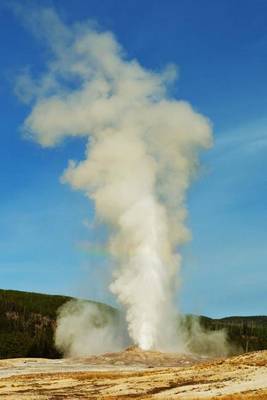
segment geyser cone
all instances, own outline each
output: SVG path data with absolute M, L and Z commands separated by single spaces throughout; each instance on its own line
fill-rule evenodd
M 187 354 L 178 353 L 162 352 L 154 350 L 145 351 L 141 349 L 137 346 L 131 346 L 119 352 L 115 352 L 107 353 L 97 356 L 93 356 L 86 359 L 86 362 L 95 365 L 113 365 L 126 366 L 159 367 L 186 366 L 193 365 L 198 362 L 203 361 L 203 357 L 195 356 Z

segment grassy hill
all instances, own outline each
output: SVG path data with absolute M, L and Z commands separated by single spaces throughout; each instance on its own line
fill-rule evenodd
M 53 338 L 56 322 L 57 311 L 60 306 L 71 299 L 71 297 L 51 295 L 0 289 L 0 358 L 25 357 L 39 357 L 56 358 L 61 356 L 54 346 Z M 231 317 L 219 319 L 213 319 L 202 316 L 200 319 L 201 324 L 208 330 L 226 329 L 230 340 L 241 345 L 244 351 L 267 349 L 267 316 L 245 317 Z M 103 304 L 100 306 L 114 313 L 114 308 Z

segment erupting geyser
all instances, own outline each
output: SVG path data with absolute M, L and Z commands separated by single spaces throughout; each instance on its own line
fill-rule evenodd
M 24 75 L 19 79 L 17 91 L 27 88 L 33 102 L 31 112 L 24 124 L 25 132 L 44 147 L 55 146 L 67 136 L 88 137 L 84 160 L 77 162 L 71 160 L 61 179 L 76 189 L 82 190 L 95 203 L 95 210 L 101 221 L 113 227 L 108 247 L 117 264 L 110 288 L 125 308 L 129 334 L 135 344 L 144 349 L 158 348 L 182 350 L 184 345 L 183 337 L 177 337 L 173 296 L 177 285 L 176 281 L 181 260 L 177 248 L 191 236 L 184 224 L 186 216 L 185 194 L 198 165 L 198 151 L 211 145 L 211 129 L 209 121 L 184 101 L 179 101 L 169 96 L 169 88 L 176 78 L 176 68 L 170 64 L 163 72 L 153 72 L 143 67 L 135 60 L 129 60 L 111 32 L 99 32 L 87 23 L 74 25 L 71 29 L 65 26 L 53 11 L 46 9 L 38 12 L 35 17 L 39 30 L 47 41 L 52 55 L 45 73 L 35 81 Z

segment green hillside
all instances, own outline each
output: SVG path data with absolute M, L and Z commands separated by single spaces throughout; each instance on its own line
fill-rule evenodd
M 54 332 L 56 324 L 57 311 L 60 306 L 72 299 L 71 297 L 55 295 L 51 295 L 10 290 L 0 290 L 0 358 L 27 357 L 38 357 L 57 358 L 61 356 L 54 346 Z M 103 304 L 96 303 L 101 307 L 113 310 L 113 308 Z
M 57 311 L 60 306 L 71 299 L 71 297 L 33 293 L 9 290 L 0 290 L 0 358 L 25 357 L 39 357 L 56 358 L 62 356 L 55 348 L 53 342 L 53 338 L 56 322 Z M 230 340 L 242 347 L 244 351 L 267 349 L 267 316 L 257 316 L 255 317 L 231 317 L 219 319 L 213 319 L 205 317 L 200 317 L 201 325 L 208 330 L 217 330 L 222 328 L 226 329 Z M 103 304 L 97 303 L 99 307 L 109 310 L 114 313 L 114 308 Z
M 228 335 L 229 341 L 241 346 L 244 352 L 252 351 L 261 350 L 267 349 L 267 316 L 237 316 L 227 317 L 219 319 L 213 319 L 201 316 L 201 325 L 210 330 L 226 329 Z

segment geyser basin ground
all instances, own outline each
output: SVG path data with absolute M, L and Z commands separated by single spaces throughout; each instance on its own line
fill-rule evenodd
M 100 399 L 104 400 L 127 399 L 211 399 L 218 398 L 222 400 L 262 400 L 267 398 L 267 351 L 254 352 L 231 358 L 211 360 L 203 360 L 182 355 L 150 351 L 144 352 L 136 348 L 131 348 L 119 353 L 110 353 L 83 359 L 48 360 L 44 359 L 12 359 L 0 361 L 0 399 L 16 400 L 27 399 L 49 400 L 62 399 Z

